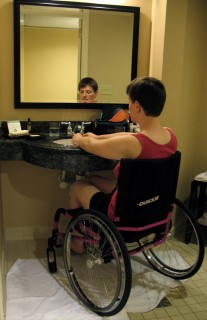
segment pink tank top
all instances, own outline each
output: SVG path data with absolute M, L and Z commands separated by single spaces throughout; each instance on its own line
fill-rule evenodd
M 134 134 L 134 135 L 140 142 L 142 146 L 142 150 L 138 158 L 142 159 L 159 158 L 164 158 L 169 156 L 175 153 L 177 149 L 177 140 L 175 135 L 171 129 L 167 128 L 166 129 L 170 132 L 171 136 L 171 139 L 167 144 L 163 145 L 161 145 L 153 141 L 149 138 L 143 134 L 141 133 Z M 114 220 L 115 207 L 116 203 L 117 193 L 118 190 L 116 189 L 112 196 L 108 209 L 107 213 L 110 219 Z M 114 169 L 114 175 L 118 181 L 118 177 L 120 168 L 120 162 L 118 162 Z

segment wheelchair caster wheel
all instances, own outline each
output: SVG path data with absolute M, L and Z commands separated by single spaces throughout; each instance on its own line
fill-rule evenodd
M 50 273 L 54 273 L 57 272 L 57 266 L 56 261 L 52 261 L 54 262 L 50 262 L 49 261 L 48 266 Z
M 51 273 L 53 273 L 57 272 L 57 269 L 56 256 L 54 248 L 53 249 L 49 249 L 48 247 L 47 252 L 47 256 L 48 268 Z

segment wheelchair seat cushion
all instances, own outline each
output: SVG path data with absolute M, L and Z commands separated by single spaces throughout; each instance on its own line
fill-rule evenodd
M 90 209 L 93 209 L 101 212 L 106 215 L 107 215 L 107 212 L 109 204 L 111 200 L 111 198 L 113 194 L 113 192 L 108 194 L 106 194 L 102 192 L 96 192 L 92 197 L 90 201 Z

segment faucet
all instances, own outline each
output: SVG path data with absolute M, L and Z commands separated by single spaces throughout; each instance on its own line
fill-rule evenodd
M 87 122 L 82 121 L 81 123 L 76 123 L 76 125 L 75 125 L 73 129 L 73 127 L 71 123 L 72 122 L 67 122 L 65 121 L 60 123 L 63 125 L 67 125 L 67 130 L 66 128 L 68 138 L 69 137 L 71 137 L 75 134 L 73 133 L 77 133 L 84 134 L 85 130 L 85 126 L 90 125 L 91 123 L 91 121 L 85 121 Z
M 74 133 L 77 133 L 84 134 L 85 126 L 84 122 L 83 121 L 80 125 L 80 123 L 76 124 L 75 128 L 74 129 Z
M 85 122 L 83 121 L 81 124 L 81 128 L 79 132 L 82 134 L 86 133 L 85 132 L 85 126 L 90 125 L 91 124 L 91 120 L 89 123 L 89 121 Z

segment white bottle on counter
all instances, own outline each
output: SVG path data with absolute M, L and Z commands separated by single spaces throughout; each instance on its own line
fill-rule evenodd
M 67 132 L 67 137 L 72 137 L 73 136 L 73 132 L 71 124 L 71 122 L 68 123 Z

